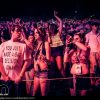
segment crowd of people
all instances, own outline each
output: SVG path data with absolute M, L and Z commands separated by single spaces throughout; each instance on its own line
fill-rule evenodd
M 51 19 L 46 21 L 41 20 L 39 21 L 30 20 L 24 21 L 20 18 L 14 18 L 16 19 L 0 22 L 0 75 L 1 73 L 0 80 L 0 85 L 4 84 L 8 87 L 9 91 L 8 96 L 51 96 L 49 95 L 58 96 L 62 95 L 69 96 L 76 96 L 99 95 L 100 93 L 100 58 L 100 20 L 96 19 L 88 18 L 79 20 L 75 19 L 68 19 L 64 18 L 62 19 L 58 16 L 58 12 L 54 11 L 54 18 Z M 4 91 L 1 86 L 0 91 Z

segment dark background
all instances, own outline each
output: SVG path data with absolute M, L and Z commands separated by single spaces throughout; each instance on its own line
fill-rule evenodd
M 0 0 L 0 16 L 13 17 L 18 17 L 29 16 L 33 16 L 33 17 L 38 19 L 39 18 L 52 18 L 53 16 L 53 11 L 54 9 L 58 11 L 61 17 L 65 17 L 72 18 L 75 16 L 78 18 L 86 18 L 91 16 L 95 18 L 100 18 L 100 7 L 99 0 L 58 0 L 60 1 L 56 0 L 2 0 L 2 1 Z

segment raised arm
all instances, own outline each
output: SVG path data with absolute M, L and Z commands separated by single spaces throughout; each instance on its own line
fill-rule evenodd
M 24 41 L 29 48 L 33 50 L 34 50 L 33 44 L 31 43 L 25 38 Z
M 62 28 L 63 24 L 61 18 L 57 16 L 58 12 L 54 11 L 54 17 L 56 18 L 59 23 L 59 30 L 58 30 L 61 35 L 62 32 Z
M 87 51 L 87 46 L 86 46 L 82 43 L 78 42 L 74 42 L 75 45 L 79 48 L 85 51 Z
M 26 37 L 24 30 L 21 35 L 22 39 L 22 41 L 26 43 L 27 46 L 33 50 L 34 48 L 32 43 L 30 43 Z

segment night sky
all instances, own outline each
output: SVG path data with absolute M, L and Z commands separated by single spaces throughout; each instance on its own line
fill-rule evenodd
M 76 16 L 80 18 L 83 18 L 88 17 L 92 15 L 93 15 L 97 18 L 100 18 L 100 9 L 99 0 L 58 0 L 60 1 L 56 0 L 11 0 L 13 1 L 7 0 L 3 0 L 3 2 L 0 1 L 0 15 L 3 16 L 28 16 L 41 17 L 45 17 L 49 18 L 53 17 L 53 11 L 54 9 L 58 11 L 61 17 L 72 17 Z

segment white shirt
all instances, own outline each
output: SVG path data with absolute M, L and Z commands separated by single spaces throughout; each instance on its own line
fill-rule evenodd
M 4 69 L 7 75 L 13 80 L 20 74 L 23 64 L 23 61 L 27 59 L 30 59 L 29 55 L 27 51 L 26 44 L 18 42 L 14 42 L 10 40 L 8 41 L 7 41 L 1 44 L 0 47 L 0 59 L 4 61 L 3 62 Z M 2 77 L 1 78 L 2 80 Z
M 99 52 L 100 50 L 100 34 L 94 34 L 92 31 L 87 34 L 86 35 L 86 43 L 88 43 L 88 45 L 90 48 L 90 52 Z

